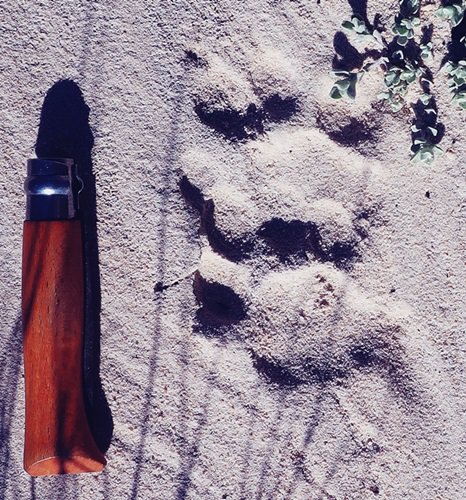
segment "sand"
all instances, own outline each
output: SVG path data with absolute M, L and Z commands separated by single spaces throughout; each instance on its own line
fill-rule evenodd
M 331 100 L 332 64 L 343 57 L 340 26 L 362 2 L 259 0 L 252 2 L 205 1 L 23 2 L 7 0 L 2 4 L 0 101 L 2 106 L 0 204 L 0 369 L 1 407 L 0 498 L 11 499 L 401 499 L 462 499 L 466 497 L 466 410 L 465 333 L 466 113 L 450 104 L 446 76 L 437 72 L 451 31 L 434 17 L 434 3 L 423 1 L 422 22 L 434 24 L 433 92 L 445 133 L 440 144 L 446 153 L 431 166 L 410 163 L 412 113 L 409 108 L 395 114 L 376 100 L 383 87 L 383 74 L 374 68 L 360 82 L 355 102 Z M 24 399 L 20 317 L 22 224 L 25 201 L 22 189 L 26 159 L 33 156 L 45 94 L 63 78 L 74 81 L 89 109 L 89 124 L 93 135 L 92 166 L 95 177 L 100 293 L 100 379 L 111 416 L 92 427 L 108 435 L 107 468 L 103 474 L 31 479 L 22 470 Z M 367 4 L 367 17 L 389 28 L 398 3 L 375 1 Z M 350 41 L 361 55 L 368 44 Z

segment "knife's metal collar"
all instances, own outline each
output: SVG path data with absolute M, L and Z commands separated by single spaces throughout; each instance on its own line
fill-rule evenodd
M 24 184 L 27 199 L 26 220 L 61 220 L 72 219 L 77 216 L 79 194 L 83 186 L 82 180 L 78 177 L 74 160 L 65 158 L 42 158 L 27 160 L 27 177 Z

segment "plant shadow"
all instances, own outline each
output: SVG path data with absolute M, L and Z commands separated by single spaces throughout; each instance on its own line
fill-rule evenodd
M 5 498 L 7 486 L 7 474 L 11 466 L 12 456 L 11 429 L 21 371 L 21 319 L 18 317 L 8 335 L 4 338 L 3 349 L 0 355 L 0 385 L 2 392 L 2 396 L 0 402 L 0 498 Z
M 462 41 L 466 35 L 466 14 L 460 23 L 455 27 L 451 28 L 451 40 L 448 44 L 447 48 L 447 52 L 442 61 L 441 66 L 442 66 L 448 61 L 452 61 L 453 63 L 457 63 L 461 60 L 466 60 L 466 45 Z

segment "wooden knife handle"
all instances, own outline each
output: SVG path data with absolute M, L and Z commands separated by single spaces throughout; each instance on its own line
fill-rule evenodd
M 24 221 L 23 239 L 22 298 L 25 387 L 25 425 L 24 468 L 32 476 L 101 471 L 106 463 L 104 456 L 97 447 L 90 431 L 84 405 L 82 374 L 84 309 L 83 262 L 80 220 L 62 220 L 58 221 Z

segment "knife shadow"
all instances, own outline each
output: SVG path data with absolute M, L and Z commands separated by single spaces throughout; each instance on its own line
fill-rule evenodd
M 45 97 L 41 112 L 38 134 L 35 150 L 37 157 L 55 157 L 74 158 L 78 167 L 78 175 L 83 179 L 84 187 L 80 195 L 80 213 L 83 237 L 85 304 L 84 333 L 84 355 L 83 368 L 84 396 L 87 414 L 92 433 L 98 447 L 103 453 L 109 448 L 113 430 L 113 419 L 100 381 L 100 317 L 101 301 L 96 216 L 96 191 L 91 154 L 94 140 L 89 123 L 90 110 L 85 102 L 79 86 L 71 80 L 58 80 L 48 91 Z

